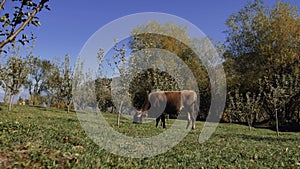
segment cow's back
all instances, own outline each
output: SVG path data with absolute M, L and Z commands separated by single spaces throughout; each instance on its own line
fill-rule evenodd
M 177 116 L 182 106 L 181 99 L 181 92 L 179 91 L 172 91 L 168 92 L 164 92 L 165 95 L 167 99 L 167 107 L 166 105 L 165 113 L 169 114 L 173 114 Z
M 181 91 L 181 96 L 183 101 L 182 103 L 184 107 L 193 105 L 196 101 L 197 99 L 197 95 L 195 91 L 189 90 L 185 90 Z

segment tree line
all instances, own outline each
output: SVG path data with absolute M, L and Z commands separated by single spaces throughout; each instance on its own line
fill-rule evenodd
M 0 75 L 1 79 L 0 83 L 1 87 L 4 92 L 3 102 L 8 105 L 8 109 L 11 110 L 13 102 L 13 96 L 14 96 L 20 93 L 20 91 L 24 91 L 29 94 L 28 102 L 32 105 L 40 105 L 43 103 L 53 107 L 62 108 L 66 107 L 69 111 L 71 105 L 72 95 L 72 86 L 73 70 L 70 64 L 70 58 L 67 54 L 62 62 L 59 58 L 54 58 L 52 61 L 38 57 L 36 57 L 30 52 L 24 56 L 23 55 L 18 45 L 14 45 L 8 49 L 8 53 L 3 56 L 4 63 L 0 65 Z

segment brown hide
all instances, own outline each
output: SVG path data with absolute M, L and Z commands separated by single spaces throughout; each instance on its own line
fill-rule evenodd
M 156 118 L 156 127 L 158 127 L 158 124 L 161 119 L 163 127 L 164 128 L 166 127 L 165 122 L 166 114 L 173 114 L 177 116 L 181 112 L 187 113 L 188 115 L 188 120 L 187 129 L 190 123 L 190 120 L 192 120 L 192 126 L 193 130 L 195 128 L 195 124 L 194 123 L 196 118 L 194 110 L 195 105 L 197 98 L 197 96 L 195 92 L 191 90 L 184 90 L 182 91 L 165 91 L 153 92 L 149 94 L 141 110 L 134 116 L 135 122 L 142 122 L 141 118 L 146 116 L 147 115 L 151 116 Z

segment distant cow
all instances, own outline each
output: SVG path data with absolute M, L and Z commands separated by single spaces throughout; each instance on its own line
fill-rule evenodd
M 190 124 L 191 119 L 192 121 L 192 129 L 196 128 L 195 127 L 195 122 L 196 118 L 195 111 L 195 105 L 197 100 L 197 96 L 195 92 L 191 90 L 184 90 L 182 91 L 164 91 L 154 92 L 150 93 L 145 101 L 145 102 L 140 111 L 137 112 L 134 116 L 134 123 L 142 123 L 142 118 L 146 117 L 149 114 L 154 115 L 156 118 L 156 127 L 158 127 L 158 124 L 161 119 L 163 127 L 164 128 L 166 127 L 165 122 L 166 116 L 167 114 L 172 115 L 170 114 L 178 116 L 179 112 L 182 112 L 187 113 L 188 121 L 186 129 L 187 128 L 188 128 Z

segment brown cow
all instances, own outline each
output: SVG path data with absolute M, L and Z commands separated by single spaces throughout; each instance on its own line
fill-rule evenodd
M 165 127 L 165 119 L 167 114 L 173 114 L 177 116 L 178 116 L 179 112 L 183 112 L 187 113 L 188 119 L 187 128 L 189 127 L 191 119 L 192 121 L 192 129 L 196 128 L 195 127 L 195 122 L 196 118 L 195 111 L 195 105 L 197 100 L 197 96 L 195 92 L 191 90 L 185 90 L 181 91 L 165 91 L 153 92 L 149 94 L 141 110 L 137 112 L 134 116 L 134 123 L 142 123 L 142 118 L 147 116 L 149 114 L 154 115 L 156 118 L 156 127 L 158 127 L 158 124 L 161 119 L 163 127 L 164 129 Z

